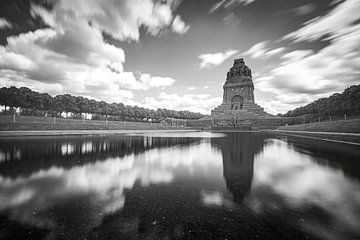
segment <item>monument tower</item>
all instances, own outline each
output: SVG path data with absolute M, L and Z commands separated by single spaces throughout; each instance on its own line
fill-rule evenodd
M 235 59 L 233 66 L 228 70 L 226 80 L 223 86 L 223 99 L 222 104 L 211 111 L 211 117 L 215 120 L 230 120 L 235 121 L 243 119 L 256 119 L 260 117 L 268 117 L 272 116 L 264 111 L 264 109 L 255 103 L 254 94 L 254 85 L 252 80 L 252 76 L 251 69 L 245 65 L 243 58 Z

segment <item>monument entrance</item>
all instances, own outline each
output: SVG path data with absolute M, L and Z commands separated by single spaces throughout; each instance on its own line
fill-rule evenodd
M 233 97 L 231 101 L 231 109 L 234 110 L 238 110 L 242 109 L 243 105 L 243 98 L 239 95 L 237 95 Z

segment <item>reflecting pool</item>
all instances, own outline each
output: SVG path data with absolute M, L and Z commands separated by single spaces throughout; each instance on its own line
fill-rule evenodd
M 175 132 L 163 133 L 77 137 L 48 137 L 8 138 L 0 139 L 0 239 L 331 239 L 360 239 L 360 147 L 356 146 L 260 133 L 245 133 Z

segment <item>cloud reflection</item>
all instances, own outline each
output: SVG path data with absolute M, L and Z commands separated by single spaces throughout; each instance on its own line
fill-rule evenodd
M 175 179 L 175 170 L 180 166 L 182 174 L 191 174 L 196 169 L 201 169 L 205 172 L 209 172 L 213 169 L 218 169 L 221 164 L 221 154 L 219 150 L 212 149 L 209 141 L 205 140 L 186 146 L 173 146 L 165 148 L 154 148 L 138 154 L 129 154 L 122 157 L 110 157 L 103 161 L 98 161 L 79 166 L 74 166 L 69 169 L 61 167 L 52 167 L 46 170 L 41 170 L 26 177 L 21 176 L 14 178 L 0 176 L 0 211 L 10 210 L 10 218 L 22 223 L 44 228 L 49 228 L 53 230 L 59 226 L 57 208 L 67 202 L 71 205 L 76 204 L 74 199 L 78 199 L 86 209 L 73 218 L 82 218 L 89 215 L 92 222 L 88 224 L 87 228 L 93 227 L 101 223 L 101 219 L 106 215 L 119 211 L 125 204 L 126 189 L 132 189 L 137 183 L 141 186 L 148 186 L 152 184 L 167 184 Z M 85 142 L 82 146 L 82 152 L 92 152 L 92 142 Z M 61 148 L 63 154 L 69 154 L 70 143 Z M 151 145 L 151 140 L 147 138 L 146 142 Z
M 287 143 L 281 140 L 271 139 L 263 151 L 255 157 L 254 170 L 254 175 L 252 187 L 252 194 L 247 200 L 248 204 L 256 211 L 263 214 L 268 208 L 274 211 L 291 212 L 302 212 L 301 217 L 306 218 L 302 225 L 311 232 L 317 234 L 326 239 L 346 239 L 346 232 L 357 232 L 360 227 L 360 211 L 355 211 L 360 205 L 360 187 L 358 183 L 346 177 L 341 170 L 319 164 L 311 155 L 300 153 Z M 315 207 L 327 216 L 326 221 L 315 219 L 313 215 L 306 213 Z M 343 229 L 343 231 L 338 231 L 335 229 Z M 293 218 L 292 221 L 298 221 Z

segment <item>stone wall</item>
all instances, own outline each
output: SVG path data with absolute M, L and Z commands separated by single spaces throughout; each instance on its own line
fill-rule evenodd
M 302 116 L 297 117 L 279 117 L 259 118 L 241 119 L 237 119 L 235 127 L 261 128 L 270 128 L 284 126 L 289 125 L 302 124 L 304 120 Z M 234 119 L 229 119 L 223 118 L 225 119 L 221 119 L 189 120 L 187 122 L 187 127 L 205 128 L 228 127 L 234 127 Z

